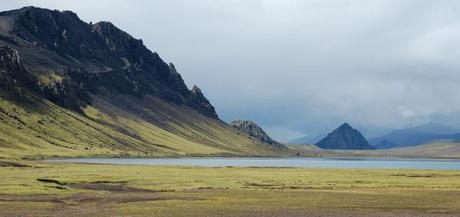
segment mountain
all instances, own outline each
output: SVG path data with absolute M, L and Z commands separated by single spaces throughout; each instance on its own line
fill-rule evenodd
M 314 144 L 318 142 L 327 135 L 322 134 L 318 134 L 316 135 L 309 135 L 305 136 L 292 140 L 287 143 L 291 144 Z
M 439 140 L 455 140 L 458 136 L 454 135 L 460 131 L 449 127 L 434 123 L 425 124 L 413 127 L 395 130 L 383 136 L 368 140 L 375 146 L 379 149 L 393 148 L 398 147 L 405 147 L 417 145 L 430 143 Z
M 243 120 L 235 120 L 230 123 L 230 125 L 237 129 L 241 132 L 248 134 L 248 136 L 259 140 L 265 143 L 266 143 L 270 144 L 274 146 L 278 149 L 286 149 L 286 147 L 280 143 L 274 140 L 270 137 L 268 135 L 261 127 L 254 122 L 253 121 Z
M 170 102 L 191 107 L 210 117 L 218 119 L 213 106 L 208 103 L 196 103 L 197 99 L 193 91 L 188 90 L 180 75 L 172 64 L 168 65 L 157 54 L 153 53 L 144 46 L 141 40 L 137 40 L 108 22 L 101 22 L 94 24 L 87 24 L 81 21 L 74 13 L 67 11 L 62 12 L 30 7 L 0 13 L 2 23 L 0 27 L 1 37 L 7 46 L 23 56 L 22 64 L 28 69 L 30 75 L 28 80 L 16 79 L 21 83 L 27 82 L 27 86 L 44 95 L 55 103 L 68 108 L 78 109 L 82 106 L 89 104 L 89 93 L 109 93 L 128 94 L 139 97 L 148 94 L 156 95 Z
M 213 105 L 207 100 L 200 88 L 196 86 L 189 90 L 175 66 L 164 62 L 157 53 L 152 52 L 144 46 L 142 40 L 136 39 L 109 22 L 85 23 L 73 12 L 52 10 L 33 7 L 27 7 L 0 13 L 0 157 L 14 157 L 29 158 L 59 156 L 115 155 L 146 156 L 185 155 L 277 155 L 278 147 L 240 135 L 237 130 L 220 120 Z
M 323 149 L 338 149 L 351 150 L 355 150 L 376 149 L 370 145 L 361 133 L 357 130 L 352 128 L 348 123 L 344 123 L 316 144 L 319 147 Z

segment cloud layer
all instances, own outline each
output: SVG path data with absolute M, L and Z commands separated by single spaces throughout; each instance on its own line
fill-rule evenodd
M 372 1 L 352 0 L 286 0 L 221 0 L 115 1 L 111 0 L 93 1 L 59 1 L 53 0 L 31 1 L 26 0 L 16 1 L 6 0 L 0 7 L 2 11 L 28 5 L 75 11 L 84 21 L 108 20 L 143 41 L 151 49 L 158 52 L 166 61 L 174 62 L 188 84 L 198 84 L 216 107 L 221 117 L 228 122 L 234 119 L 249 119 L 257 121 L 278 139 L 283 140 L 307 134 L 316 134 L 326 132 L 346 121 L 362 130 L 371 137 L 388 129 L 432 121 L 443 121 L 448 124 L 460 127 L 460 123 L 452 121 L 449 115 L 455 116 L 460 109 L 460 2 L 453 0 L 438 1 L 424 0 L 376 0 Z

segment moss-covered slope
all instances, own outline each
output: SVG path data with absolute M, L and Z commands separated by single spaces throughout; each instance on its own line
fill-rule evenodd
M 167 102 L 157 97 L 149 96 L 139 99 L 124 95 L 116 96 L 92 96 L 93 105 L 84 107 L 82 114 L 59 106 L 25 90 L 18 95 L 0 92 L 0 158 L 27 158 L 93 156 L 151 156 L 216 155 L 275 155 L 283 153 L 271 146 L 254 139 L 245 137 L 238 134 L 235 129 L 220 121 L 205 116 L 187 107 L 181 107 Z

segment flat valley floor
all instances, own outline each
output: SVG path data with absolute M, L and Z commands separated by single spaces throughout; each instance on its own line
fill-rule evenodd
M 398 170 L 315 169 L 281 168 L 236 168 L 232 167 L 216 168 L 183 167 L 73 164 L 23 163 L 2 162 L 0 169 L 0 216 L 10 217 L 15 216 L 138 216 L 271 216 L 353 217 L 357 216 L 394 217 L 418 216 L 435 217 L 460 216 L 460 171 Z

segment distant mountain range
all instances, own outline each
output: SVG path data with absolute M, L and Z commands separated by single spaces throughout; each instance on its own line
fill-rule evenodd
M 438 141 L 456 141 L 460 140 L 460 131 L 456 129 L 438 124 L 434 123 L 428 123 L 422 125 L 408 128 L 400 129 L 392 131 L 386 135 L 380 137 L 369 139 L 369 142 L 379 149 L 384 149 L 402 147 L 406 147 L 430 143 Z
M 407 147 L 438 142 L 460 142 L 460 130 L 454 129 L 454 128 L 435 123 L 428 123 L 422 125 L 406 128 L 394 130 L 387 134 L 386 135 L 373 138 L 367 140 L 370 145 L 378 149 L 385 149 Z M 307 136 L 292 140 L 287 143 L 291 144 L 315 144 L 319 142 L 319 141 L 326 136 L 319 136 L 316 135 L 312 136 Z
M 351 127 L 348 123 L 345 123 L 330 133 L 324 138 L 315 145 L 323 149 L 333 149 L 354 150 L 358 150 L 375 149 L 375 147 L 371 146 L 363 135 L 357 130 Z

